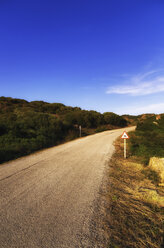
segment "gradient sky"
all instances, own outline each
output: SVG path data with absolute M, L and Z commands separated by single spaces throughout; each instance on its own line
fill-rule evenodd
M 164 112 L 164 0 L 158 0 L 46 0 L 0 0 L 0 96 L 7 96 L 25 99 L 29 101 L 36 100 L 43 100 L 49 102 L 60 102 L 72 106 L 78 106 L 84 109 L 92 109 L 101 112 L 110 111 L 120 114 L 138 114 L 148 112 L 152 112 L 159 113 Z

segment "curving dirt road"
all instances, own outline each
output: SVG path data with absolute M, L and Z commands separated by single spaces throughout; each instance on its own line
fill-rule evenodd
M 122 134 L 123 129 L 108 131 L 72 141 L 62 145 L 41 151 L 31 155 L 0 165 L 0 248 L 60 248 L 99 247 L 104 248 L 105 244 L 98 245 L 96 241 L 90 239 L 90 222 L 94 217 L 93 206 L 99 192 L 106 166 L 114 150 L 112 143 L 118 136 Z M 127 132 L 135 128 L 134 127 L 126 128 Z

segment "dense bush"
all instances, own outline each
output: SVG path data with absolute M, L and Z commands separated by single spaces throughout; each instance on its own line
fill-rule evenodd
M 67 134 L 68 128 L 61 120 L 49 114 L 45 113 L 40 113 L 31 111 L 24 113 L 16 113 L 18 114 L 13 113 L 9 115 L 4 115 L 6 114 L 1 115 L 0 124 L 0 162 L 23 155 L 28 154 L 33 151 L 46 147 L 52 146 L 57 144 L 61 142 Z
M 6 161 L 32 152 L 43 148 L 52 146 L 68 140 L 74 139 L 79 136 L 79 125 L 86 129 L 93 129 L 97 132 L 96 130 L 105 130 L 108 128 L 103 125 L 110 124 L 120 127 L 126 125 L 126 121 L 121 117 L 113 113 L 103 115 L 95 111 L 86 111 L 76 107 L 65 106 L 64 104 L 58 103 L 49 103 L 41 101 L 36 101 L 28 102 L 24 100 L 7 97 L 0 97 L 0 162 Z M 82 130 L 82 134 L 85 135 L 90 132 Z
M 103 114 L 104 118 L 105 124 L 109 124 L 118 126 L 123 127 L 127 125 L 127 122 L 123 117 L 111 112 L 106 112 Z
M 161 119 L 157 121 L 154 116 L 147 119 L 143 121 L 138 123 L 136 130 L 131 136 L 130 143 L 130 147 L 132 154 L 138 156 L 142 157 L 143 161 L 148 164 L 149 158 L 153 156 L 164 157 L 164 116 L 161 116 Z

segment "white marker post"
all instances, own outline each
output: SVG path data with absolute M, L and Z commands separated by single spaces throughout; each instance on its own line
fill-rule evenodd
M 123 140 L 124 138 L 124 157 L 126 160 L 126 139 L 129 139 L 129 137 L 127 133 L 125 132 L 127 131 L 124 131 L 121 137 Z
M 79 135 L 81 138 L 81 126 L 80 124 L 79 129 L 80 133 Z

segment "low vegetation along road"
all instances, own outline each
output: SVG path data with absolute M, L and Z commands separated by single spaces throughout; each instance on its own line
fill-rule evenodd
M 90 239 L 90 224 L 92 219 L 94 219 L 94 203 L 98 196 L 107 164 L 114 150 L 113 142 L 118 136 L 122 134 L 123 129 L 118 129 L 93 135 L 83 138 L 55 147 L 0 165 L 0 247 L 3 248 L 43 248 L 64 248 L 87 247 L 99 247 L 94 240 Z M 127 132 L 135 128 L 126 128 Z M 101 245 L 101 248 L 105 247 Z

